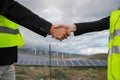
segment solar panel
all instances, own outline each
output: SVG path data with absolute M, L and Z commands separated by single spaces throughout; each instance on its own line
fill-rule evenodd
M 87 64 L 90 66 L 95 66 L 95 63 L 92 62 L 92 60 L 86 60 Z
M 45 61 L 45 65 L 50 65 L 50 61 L 46 60 L 48 61 Z
M 87 65 L 85 61 L 83 60 L 79 60 L 80 65 L 82 66 L 86 66 Z
M 45 65 L 44 61 L 40 61 L 39 64 L 40 65 Z
M 51 60 L 51 66 L 58 66 L 57 61 L 55 60 Z
M 30 61 L 30 65 L 34 65 L 34 61 Z
M 23 63 L 22 59 L 20 62 L 19 60 L 19 64 L 23 64 Z
M 99 64 L 98 60 L 92 60 L 95 64 L 95 66 L 100 66 L 100 62 Z
M 100 61 L 104 64 L 102 65 L 107 65 L 107 60 L 102 60 Z
M 72 62 L 69 60 L 65 60 L 66 65 L 69 66 L 74 66 Z
M 24 64 L 28 65 L 29 63 L 29 61 L 24 61 Z
M 39 61 L 35 61 L 35 65 L 39 65 Z
M 72 60 L 72 61 L 75 67 L 76 66 L 80 66 L 79 62 L 76 60 Z
M 97 60 L 95 61 L 99 62 L 100 65 L 104 65 L 102 61 L 101 60 Z
M 65 66 L 65 62 L 62 60 L 58 60 L 58 65 L 61 66 Z

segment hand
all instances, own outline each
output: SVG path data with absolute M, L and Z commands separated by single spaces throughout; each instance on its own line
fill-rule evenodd
M 68 24 L 70 25 L 66 25 L 66 27 L 69 33 L 71 32 L 75 32 L 77 29 L 76 25 L 74 24 Z
M 52 35 L 52 37 L 56 39 L 61 41 L 62 40 L 66 38 L 68 38 L 66 37 L 70 35 L 67 33 L 67 29 L 64 27 L 60 25 L 57 25 L 57 28 L 56 25 L 52 25 L 51 30 L 50 28 L 50 33 L 48 34 Z
M 67 29 L 67 34 L 71 35 L 70 34 L 71 32 L 75 32 L 77 29 L 76 25 L 74 24 L 68 24 L 70 25 L 62 24 L 58 24 L 54 26 L 57 27 L 61 26 Z

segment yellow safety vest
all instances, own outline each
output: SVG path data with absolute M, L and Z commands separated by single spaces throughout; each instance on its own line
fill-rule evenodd
M 21 35 L 19 31 L 18 26 L 17 24 L 11 21 L 4 17 L 5 16 L 0 15 L 0 48 L 11 47 L 16 46 L 20 47 L 24 45 L 24 41 L 22 36 Z
M 109 43 L 108 48 L 109 46 L 109 50 L 108 53 L 109 51 L 108 60 L 108 69 L 107 76 L 108 80 L 120 80 L 120 10 L 116 10 L 112 12 L 110 18 L 110 28 L 109 35 L 110 35 L 109 39 Z

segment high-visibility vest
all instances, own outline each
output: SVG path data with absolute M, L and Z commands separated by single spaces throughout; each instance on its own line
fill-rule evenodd
M 112 12 L 110 18 L 110 25 L 109 36 L 110 34 L 109 40 L 109 44 L 108 45 L 109 49 L 108 53 L 109 51 L 108 58 L 108 69 L 107 76 L 108 80 L 120 80 L 120 10 L 116 10 Z
M 13 22 L 1 15 L 0 16 L 0 48 L 10 47 L 17 46 L 18 48 L 24 45 L 24 40 L 19 31 L 18 26 L 17 24 Z

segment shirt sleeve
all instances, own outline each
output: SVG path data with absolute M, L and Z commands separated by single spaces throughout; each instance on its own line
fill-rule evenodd
M 101 31 L 102 30 L 109 29 L 109 22 L 110 16 L 106 17 L 102 19 L 95 21 L 90 22 L 76 23 L 75 24 L 77 28 L 77 31 L 75 32 L 74 33 L 75 36 L 80 35 L 84 33 L 96 31 Z
M 13 0 L 0 0 L 0 14 L 17 23 L 20 25 L 21 25 L 39 34 L 43 36 L 47 36 L 47 34 L 48 34 L 51 27 L 52 23 L 51 23 L 40 17 L 34 13 L 30 10 L 25 7 L 19 3 Z

